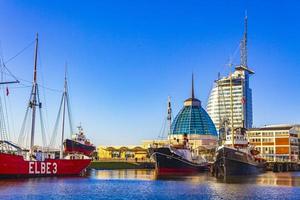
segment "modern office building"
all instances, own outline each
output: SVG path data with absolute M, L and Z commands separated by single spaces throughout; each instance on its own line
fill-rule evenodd
M 216 80 L 210 94 L 207 105 L 207 111 L 216 126 L 217 130 L 220 130 L 224 125 L 226 123 L 231 126 L 232 122 L 234 128 L 240 127 L 251 128 L 253 123 L 252 102 L 252 91 L 249 85 L 249 76 L 255 73 L 248 68 L 247 59 L 247 15 L 245 18 L 245 29 L 243 38 L 240 45 L 241 55 L 241 64 L 235 68 L 234 72 L 225 77 L 218 77 L 218 80 Z
M 300 125 L 273 125 L 271 126 L 267 126 L 259 128 L 252 128 L 247 131 L 248 140 L 251 145 L 254 145 L 257 150 L 261 152 L 261 156 L 269 162 L 299 162 L 299 143 L 300 129 Z
M 252 91 L 249 87 L 249 74 L 253 74 L 253 72 L 246 68 L 242 66 L 236 68 L 235 72 L 228 77 L 224 77 L 216 81 L 215 85 L 211 91 L 208 101 L 207 107 L 207 111 L 213 121 L 215 125 L 218 130 L 223 126 L 225 122 L 232 123 L 231 116 L 231 109 L 233 112 L 233 124 L 234 128 L 240 127 L 251 128 L 253 123 L 252 104 Z M 231 107 L 231 100 L 232 102 L 232 110 Z M 232 94 L 232 99 L 230 98 Z M 229 83 L 232 81 L 232 84 Z

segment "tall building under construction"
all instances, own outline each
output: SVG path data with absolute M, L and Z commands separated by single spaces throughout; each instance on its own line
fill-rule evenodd
M 243 37 L 240 44 L 240 53 L 241 61 L 240 65 L 236 66 L 234 72 L 225 77 L 218 77 L 218 80 L 216 80 L 210 94 L 208 101 L 207 107 L 207 111 L 216 126 L 217 130 L 219 130 L 227 124 L 228 125 L 232 123 L 234 128 L 240 127 L 251 128 L 253 123 L 252 102 L 252 91 L 249 85 L 249 76 L 255 73 L 248 68 L 247 59 L 247 16 L 245 16 L 245 27 Z

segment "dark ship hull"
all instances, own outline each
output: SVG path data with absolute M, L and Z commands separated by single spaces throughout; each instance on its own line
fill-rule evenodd
M 223 147 L 217 151 L 216 161 L 214 163 L 212 167 L 212 174 L 218 178 L 222 178 L 238 176 L 256 175 L 264 172 L 265 170 L 265 161 L 261 159 L 253 159 L 253 157 L 244 152 L 240 151 L 236 149 L 225 147 Z
M 151 157 L 153 157 L 156 163 L 156 173 L 159 175 L 180 174 L 188 174 L 201 172 L 209 170 L 206 163 L 202 163 L 200 164 L 192 162 L 172 152 L 171 152 L 170 148 L 166 147 L 162 147 L 160 148 L 149 148 L 149 153 Z
M 73 140 L 67 139 L 66 139 L 64 143 L 65 152 L 68 153 L 81 153 L 87 156 L 90 156 L 95 150 L 95 146 L 91 145 L 88 145 L 82 144 Z

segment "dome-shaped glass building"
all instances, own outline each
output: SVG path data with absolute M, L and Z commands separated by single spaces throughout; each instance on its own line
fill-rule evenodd
M 188 137 L 190 145 L 195 149 L 198 149 L 204 147 L 205 149 L 209 148 L 210 149 L 215 147 L 217 143 L 217 131 L 213 122 L 207 112 L 203 109 L 201 105 L 201 101 L 194 97 L 194 81 L 192 76 L 192 93 L 190 98 L 184 101 L 184 106 L 177 115 L 174 119 L 172 123 L 171 128 L 169 135 L 169 139 L 178 142 L 183 139 L 183 135 Z

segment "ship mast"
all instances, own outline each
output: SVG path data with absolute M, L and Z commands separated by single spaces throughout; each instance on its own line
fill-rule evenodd
M 66 70 L 66 66 L 65 69 L 65 76 L 64 85 L 63 100 L 63 109 L 62 124 L 62 129 L 61 144 L 60 154 L 60 158 L 63 158 L 63 152 L 64 148 L 63 144 L 64 140 L 64 135 L 65 127 L 64 129 L 65 123 L 65 110 L 66 106 L 67 92 L 67 85 Z
M 222 133 L 221 128 L 224 127 L 223 124 L 223 120 L 221 114 L 221 108 L 220 104 L 221 106 L 220 95 L 220 90 L 221 84 L 220 86 L 219 82 L 221 78 L 220 77 L 220 73 L 218 73 L 218 76 L 216 82 L 217 88 L 217 92 L 218 96 L 217 94 L 218 100 L 217 98 L 218 106 L 218 112 L 219 124 L 217 128 L 218 128 L 219 134 L 219 144 L 221 145 L 224 141 L 223 142 L 224 133 L 225 133 L 225 139 L 226 137 L 226 132 L 225 132 Z M 225 128 L 224 129 L 225 131 Z
M 233 115 L 233 84 L 232 75 L 233 77 L 232 70 L 232 64 L 231 62 L 229 63 L 230 67 L 230 75 L 229 73 L 230 79 L 230 97 L 231 113 L 231 133 L 232 145 L 234 148 L 234 124 L 233 120 L 234 122 Z
M 30 148 L 31 152 L 33 150 L 34 142 L 35 126 L 36 110 L 36 106 L 40 106 L 41 105 L 37 103 L 37 67 L 37 61 L 38 43 L 38 32 L 36 35 L 35 49 L 34 62 L 34 73 L 33 80 L 32 91 L 29 105 L 32 109 L 32 115 L 31 132 Z
M 169 130 L 168 131 L 170 135 L 171 133 L 171 129 L 172 115 L 171 100 L 170 95 L 168 98 L 168 112 L 167 110 L 168 114 L 167 118 L 168 122 L 168 126 Z

